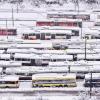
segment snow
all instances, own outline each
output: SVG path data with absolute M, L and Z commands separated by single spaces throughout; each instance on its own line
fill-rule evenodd
M 29 67 L 31 66 L 22 66 L 24 67 L 20 67 L 14 68 L 16 67 L 10 68 L 6 68 L 6 73 L 12 74 L 13 73 L 25 73 L 23 74 L 32 73 L 34 74 L 35 73 L 40 73 L 49 72 L 47 73 L 56 72 L 54 73 L 59 72 L 68 72 L 68 68 L 66 67 L 48 67 L 34 66 Z
M 55 33 L 59 33 L 63 32 L 67 34 L 72 34 L 72 29 L 75 30 L 79 30 L 81 33 L 81 29 L 78 27 L 55 27 L 57 26 L 51 27 L 36 27 L 36 21 L 41 21 L 45 20 L 46 22 L 48 19 L 46 20 L 46 14 L 50 13 L 71 14 L 77 14 L 78 12 L 70 11 L 66 11 L 69 10 L 75 10 L 75 5 L 72 3 L 62 5 L 64 6 L 53 5 L 49 7 L 46 6 L 38 8 L 36 6 L 32 11 L 32 5 L 28 3 L 28 0 L 25 4 L 25 2 L 21 5 L 19 7 L 19 11 L 17 14 L 16 6 L 7 4 L 0 5 L 0 28 L 17 28 L 18 30 L 18 35 L 24 33 L 30 32 L 31 33 L 35 33 L 41 32 L 46 33 L 46 32 Z M 78 59 L 84 59 L 84 50 L 85 40 L 80 39 L 76 39 L 76 37 L 73 38 L 75 39 L 65 40 L 54 40 L 50 41 L 32 40 L 24 40 L 20 39 L 20 35 L 19 37 L 12 37 L 6 36 L 8 37 L 0 37 L 0 49 L 8 48 L 6 53 L 15 53 L 14 57 L 17 58 L 21 58 L 38 59 L 42 58 L 43 59 L 59 59 L 72 60 L 73 56 L 67 54 L 74 53 L 78 53 Z M 71 67 L 71 71 L 75 72 L 92 70 L 97 71 L 99 71 L 100 69 L 99 67 L 100 63 L 99 61 L 89 61 L 83 62 L 85 61 L 67 62 L 51 62 L 49 63 L 49 67 L 45 67 L 41 68 L 40 66 L 25 66 L 23 67 L 21 66 L 22 62 L 18 62 L 14 61 L 15 62 L 7 61 L 0 61 L 0 66 L 10 67 L 14 67 L 12 68 L 7 68 L 7 70 L 6 71 L 12 74 L 18 72 L 22 72 L 26 73 L 31 72 L 51 72 L 68 71 L 68 67 L 66 66 L 70 65 Z M 28 82 L 22 81 L 24 82 L 20 82 L 20 87 L 17 89 L 0 89 L 0 92 L 12 92 L 12 93 L 17 91 L 20 92 L 25 92 L 30 91 L 30 92 L 39 90 L 44 91 L 42 90 L 55 91 L 65 91 L 69 92 L 70 91 L 74 92 L 79 91 L 85 91 L 86 88 L 83 87 L 83 81 L 81 82 L 77 82 L 77 87 L 73 88 L 32 88 L 32 82 Z M 91 14 L 91 21 L 89 22 L 83 22 L 82 34 L 84 37 L 84 33 L 92 35 L 99 35 L 99 27 L 92 27 L 94 26 L 94 22 L 93 21 L 97 22 L 99 20 L 97 12 L 93 13 L 91 11 L 80 12 L 78 13 L 81 14 Z M 87 40 L 87 48 L 90 48 L 85 52 L 90 53 L 86 55 L 86 57 L 92 59 L 96 59 L 94 58 L 100 59 L 100 55 L 97 53 L 100 53 L 100 40 L 92 39 L 94 40 Z M 67 50 L 58 50 L 60 51 L 54 50 L 37 50 L 33 48 L 41 48 L 46 49 L 51 48 L 53 47 L 53 43 L 59 43 L 64 44 L 69 47 L 68 48 Z M 59 100 L 74 100 L 72 99 L 77 97 L 69 96 L 49 96 L 51 97 L 46 97 L 50 100 L 54 100 L 55 98 Z M 11 55 L 9 54 L 4 54 L 5 50 L 0 50 L 0 58 L 5 59 L 10 59 Z M 30 97 L 21 97 L 15 96 L 17 97 L 13 97 L 13 100 L 27 100 L 32 98 Z M 83 10 L 89 8 L 88 6 L 83 6 L 85 5 L 81 3 L 79 4 L 80 10 Z M 14 12 L 13 15 L 15 22 L 14 20 L 14 25 L 13 27 L 12 16 L 12 7 Z M 6 99 L 10 97 L 2 97 L 2 100 L 8 100 Z M 41 56 L 37 55 L 37 53 L 42 55 Z M 56 75 L 54 76 L 59 77 L 57 73 Z M 76 21 L 71 19 L 70 19 L 70 21 Z M 22 20 L 25 19 L 25 21 L 19 21 Z M 0 68 L 0 71 L 2 71 L 2 68 Z M 8 41 L 13 41 L 12 43 Z M 31 20 L 32 21 L 27 21 L 27 20 Z M 7 7 L 7 9 L 3 9 Z M 10 79 L 12 78 L 8 78 L 6 79 Z M 66 21 L 69 20 L 68 18 Z M 92 50 L 89 49 L 93 48 L 92 49 Z M 57 21 L 59 20 L 54 20 Z M 71 49 L 74 48 L 76 49 Z M 17 67 L 19 68 L 14 68 Z M 42 78 L 41 74 L 40 75 Z
M 6 81 L 19 81 L 19 77 L 17 76 L 16 76 L 12 75 L 14 76 L 10 75 L 8 76 L 0 76 L 0 81 L 3 81 L 1 82 Z

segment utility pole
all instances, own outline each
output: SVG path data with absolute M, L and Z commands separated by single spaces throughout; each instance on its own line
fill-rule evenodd
M 14 28 L 14 16 L 13 7 L 12 10 L 12 25 Z

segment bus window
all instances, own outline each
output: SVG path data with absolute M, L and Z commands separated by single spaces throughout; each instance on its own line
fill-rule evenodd
M 40 39 L 40 34 L 36 34 L 36 39 Z
M 54 39 L 55 39 L 55 34 L 51 34 L 51 38 Z

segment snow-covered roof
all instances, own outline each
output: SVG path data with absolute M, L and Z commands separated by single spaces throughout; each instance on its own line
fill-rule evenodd
M 42 44 L 17 44 L 16 47 L 19 48 L 52 48 L 52 44 L 50 42 L 49 45 L 46 43 Z
M 71 14 L 69 15 L 90 15 L 90 12 L 86 11 L 82 11 L 78 12 L 74 11 L 55 11 L 57 12 L 53 11 L 50 11 L 46 14 L 52 14 L 50 15 L 55 14 L 60 14 L 58 15 L 62 14 L 63 16 L 63 14 L 67 15 Z
M 57 0 L 44 0 L 47 2 L 55 2 Z
M 19 53 L 15 53 L 14 58 L 19 58 L 32 59 L 61 59 L 72 60 L 73 58 L 73 56 L 72 55 L 68 55 L 60 54 L 62 55 L 52 54 L 44 54 L 40 55 L 34 54 L 26 54 L 22 53 L 24 54 Z
M 8 54 L 0 54 L 0 58 L 3 59 L 10 59 L 10 56 L 12 55 Z
M 67 66 L 67 63 L 65 62 L 49 62 L 49 66 L 55 66 L 53 67 L 60 66 L 62 68 L 64 66 L 68 67 Z
M 80 19 L 62 19 L 64 18 L 58 20 L 56 19 L 38 19 L 37 22 L 82 22 L 82 20 Z
M 49 72 L 47 73 L 51 72 L 55 73 L 56 72 L 68 72 L 68 68 L 66 67 L 47 67 L 35 66 L 29 67 L 31 66 L 21 66 L 23 67 L 11 68 L 6 68 L 6 72 L 9 73 L 42 73 L 46 72 L 44 73 Z
M 100 73 L 92 73 L 92 79 L 100 79 Z M 91 74 L 90 73 L 85 75 L 85 79 L 90 79 L 91 78 Z
M 70 67 L 70 71 L 73 72 L 77 72 L 75 73 L 80 72 L 88 72 L 89 71 L 88 67 L 82 66 L 73 66 L 75 67 Z
M 50 73 L 43 73 L 41 74 L 36 74 L 32 75 L 32 80 L 42 80 L 42 79 L 46 80 L 47 78 L 47 80 L 52 79 L 64 79 L 62 78 L 67 79 L 76 79 L 76 74 L 64 74 Z
M 64 31 L 69 30 L 79 30 L 81 28 L 78 27 L 73 27 L 75 26 L 71 27 L 59 26 L 61 27 L 57 26 L 40 26 L 42 27 L 38 26 L 35 28 L 38 30 L 66 30 Z
M 56 34 L 54 33 L 59 34 L 70 34 L 71 35 L 72 34 L 71 30 L 39 30 L 40 33 L 47 33 Z
M 5 27 L 7 26 L 3 26 L 1 27 L 0 25 L 0 29 L 18 29 L 15 27 L 10 27 L 12 26 Z
M 86 59 L 100 59 L 100 55 L 98 54 L 86 54 Z M 77 59 L 85 59 L 85 54 L 78 54 L 77 57 Z
M 0 54 L 4 53 L 6 51 L 4 50 L 0 50 Z
M 17 76 L 8 75 L 6 76 L 2 76 L 0 77 L 0 81 L 19 81 L 19 77 Z
M 65 50 L 37 50 L 37 53 L 42 54 L 65 54 Z
M 0 61 L 0 66 L 3 67 L 19 67 L 23 64 L 21 62 L 13 61 Z

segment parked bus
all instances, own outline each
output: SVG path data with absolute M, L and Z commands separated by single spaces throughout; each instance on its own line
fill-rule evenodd
M 7 75 L 9 76 L 0 76 L 0 88 L 18 88 L 19 86 L 19 77 L 17 76 Z
M 76 87 L 77 86 L 76 81 L 76 74 L 64 74 L 50 73 L 45 73 L 43 74 L 34 74 L 32 77 L 32 86 L 35 87 Z

